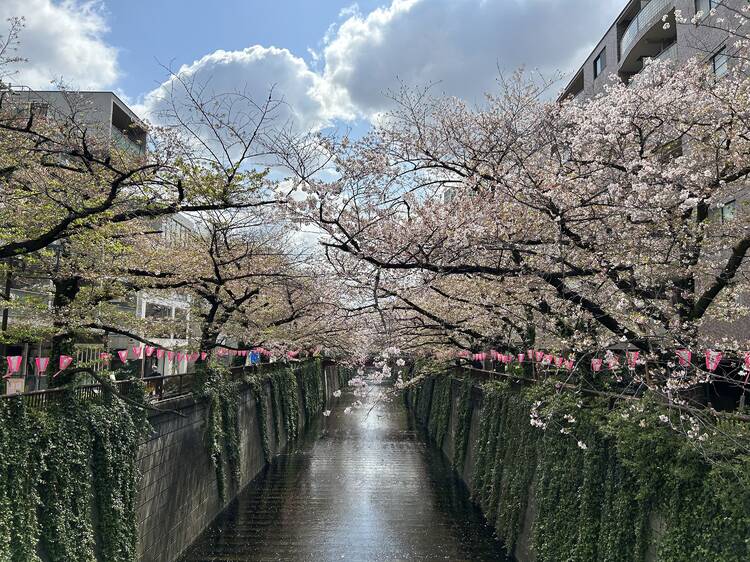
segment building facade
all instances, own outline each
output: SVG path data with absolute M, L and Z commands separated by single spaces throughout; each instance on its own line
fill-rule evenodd
M 718 12 L 717 17 L 725 16 L 728 21 L 732 16 L 731 9 L 739 9 L 747 0 L 629 0 L 621 12 L 564 89 L 559 99 L 575 98 L 583 100 L 603 91 L 605 85 L 613 74 L 626 83 L 643 69 L 647 59 L 671 59 L 683 62 L 695 56 L 712 65 L 717 75 L 721 75 L 726 69 L 733 52 L 733 42 L 726 32 L 700 24 L 703 18 L 696 18 L 696 23 L 690 23 L 698 13 L 702 13 L 704 18 L 714 9 Z M 688 23 L 678 23 L 676 13 L 680 14 Z
M 7 88 L 5 95 L 11 96 L 10 106 L 23 118 L 33 115 L 34 119 L 74 121 L 78 126 L 82 126 L 89 137 L 96 138 L 98 148 L 107 151 L 116 149 L 129 151 L 137 155 L 145 155 L 147 150 L 147 127 L 129 107 L 112 92 L 79 92 L 37 91 Z M 50 356 L 51 344 L 47 338 L 33 342 L 13 341 L 13 334 L 24 332 L 23 327 L 44 331 L 45 322 L 34 312 L 52 308 L 53 286 L 49 276 L 22 261 L 10 265 L 2 282 L 3 299 L 22 306 L 11 306 L 1 309 L 3 340 L 1 355 L 23 357 L 19 376 L 8 387 L 15 391 L 32 390 L 46 387 L 46 377 L 40 377 L 33 358 Z M 162 324 L 166 327 L 150 333 L 143 332 L 138 335 L 166 349 L 185 349 L 191 339 L 191 299 L 185 295 L 133 291 L 124 298 L 112 303 L 117 309 L 142 321 L 144 325 Z M 187 372 L 188 362 L 170 361 L 165 354 L 162 359 L 142 357 L 138 362 L 131 348 L 142 344 L 134 339 L 119 335 L 95 331 L 75 345 L 76 364 L 86 363 L 99 370 L 104 367 L 99 354 L 109 351 L 118 362 L 116 351 L 127 349 L 131 360 L 128 364 L 134 375 L 142 375 L 156 370 L 161 374 L 177 374 Z M 189 217 L 177 214 L 154 220 L 153 231 L 167 252 L 185 244 L 197 227 Z M 51 366 L 46 375 L 54 371 Z

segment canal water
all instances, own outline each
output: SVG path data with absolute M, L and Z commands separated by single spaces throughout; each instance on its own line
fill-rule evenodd
M 345 395 L 337 400 L 329 417 L 321 417 L 289 453 L 277 457 L 238 497 L 188 551 L 182 562 L 225 561 L 403 561 L 505 561 L 504 550 L 469 499 L 465 487 L 456 479 L 442 454 L 433 447 L 426 445 L 421 432 L 416 430 L 400 398 L 389 401 L 386 387 L 373 387 L 364 407 L 346 415 L 343 410 L 353 400 Z

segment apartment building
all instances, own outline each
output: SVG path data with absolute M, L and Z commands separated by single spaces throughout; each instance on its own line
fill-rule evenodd
M 746 4 L 746 0 L 629 0 L 619 15 L 561 93 L 560 99 L 574 98 L 585 99 L 593 96 L 602 91 L 612 74 L 627 82 L 642 70 L 647 59 L 670 59 L 685 61 L 693 57 L 699 57 L 712 65 L 717 75 L 725 73 L 734 48 L 726 32 L 700 25 L 700 18 L 696 23 L 677 23 L 675 15 L 677 10 L 688 22 L 699 12 L 708 15 L 713 8 L 717 10 L 717 17 L 725 16 L 727 20 L 734 21 L 730 9 L 737 9 Z
M 33 114 L 36 119 L 71 119 L 85 128 L 88 134 L 102 143 L 108 148 L 119 148 L 131 151 L 136 154 L 146 154 L 147 128 L 140 118 L 113 92 L 77 91 L 39 91 L 26 88 L 8 88 L 7 94 L 12 98 L 7 102 L 22 116 Z
M 129 107 L 113 92 L 81 92 L 35 91 L 24 88 L 5 87 L 4 95 L 11 96 L 8 105 L 22 117 L 32 114 L 35 119 L 74 119 L 96 143 L 100 150 L 123 149 L 145 156 L 147 149 L 147 127 Z M 24 302 L 24 306 L 3 308 L 0 328 L 3 333 L 0 355 L 23 355 L 20 377 L 26 382 L 20 386 L 15 380 L 14 391 L 44 388 L 46 380 L 36 372 L 34 357 L 50 356 L 50 342 L 44 339 L 33 343 L 21 340 L 13 341 L 14 334 L 23 333 L 24 327 L 43 329 L 44 323 L 34 311 L 52 307 L 53 285 L 48 276 L 25 263 L 13 263 L 4 279 L 0 279 L 4 297 L 15 302 Z M 189 341 L 191 325 L 189 296 L 175 294 L 151 294 L 145 291 L 135 291 L 114 304 L 120 311 L 145 321 L 154 320 L 168 326 L 157 333 L 138 334 L 161 346 L 170 349 L 185 348 Z M 88 338 L 76 344 L 76 362 L 92 364 L 101 369 L 100 353 L 108 351 L 117 359 L 116 350 L 128 349 L 131 360 L 128 365 L 136 375 L 157 369 L 161 374 L 175 374 L 187 371 L 187 363 L 178 364 L 164 356 L 161 360 L 155 357 L 136 361 L 131 347 L 141 344 L 132 338 L 102 332 L 90 334 Z M 166 251 L 172 251 L 185 243 L 197 228 L 189 217 L 178 214 L 158 219 L 153 226 L 154 236 L 160 236 Z

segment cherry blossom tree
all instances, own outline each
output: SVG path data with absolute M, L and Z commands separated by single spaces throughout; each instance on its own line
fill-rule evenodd
M 475 109 L 456 99 L 431 97 L 428 91 L 403 90 L 393 98 L 397 105 L 362 141 L 323 139 L 313 151 L 311 138 L 300 142 L 295 157 L 287 158 L 307 199 L 297 207 L 300 220 L 315 224 L 324 234 L 322 242 L 334 266 L 351 277 L 372 311 L 388 312 L 396 341 L 409 345 L 470 347 L 496 344 L 521 350 L 537 344 L 580 356 L 618 346 L 640 351 L 662 383 L 684 379 L 684 372 L 672 367 L 676 348 L 745 350 L 749 342 L 741 338 L 721 339 L 747 313 L 741 299 L 747 291 L 748 214 L 724 207 L 739 204 L 750 168 L 748 157 L 748 82 L 745 60 L 737 56 L 728 75 L 718 79 L 699 59 L 678 67 L 669 61 L 652 62 L 627 85 L 614 79 L 603 94 L 588 101 L 545 102 L 550 85 L 519 74 L 501 81 L 502 91 Z M 328 167 L 336 177 L 327 181 L 316 171 Z M 312 163 L 294 165 L 307 157 Z

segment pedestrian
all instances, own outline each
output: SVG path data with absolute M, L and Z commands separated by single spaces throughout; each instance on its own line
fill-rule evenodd
M 149 382 L 149 386 L 151 389 L 151 393 L 156 395 L 158 399 L 161 399 L 163 394 L 163 380 L 156 364 L 154 364 L 149 371 L 146 376 L 147 379 L 155 379 Z

